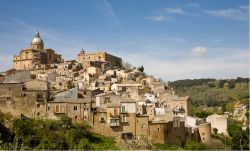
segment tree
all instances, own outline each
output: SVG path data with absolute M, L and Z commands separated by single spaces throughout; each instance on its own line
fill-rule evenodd
M 44 120 L 32 119 L 15 119 L 11 125 L 13 125 L 11 129 L 4 126 L 3 120 L 0 114 L 0 150 L 46 150 L 74 150 L 78 149 L 93 150 L 106 150 L 119 149 L 115 145 L 115 141 L 112 137 L 107 137 L 95 134 L 90 130 L 90 126 L 84 122 L 72 123 L 72 119 L 70 117 L 64 116 L 59 120 L 50 120 L 42 119 Z
M 217 128 L 213 128 L 214 135 L 215 134 L 217 134 L 218 130 Z
M 243 149 L 245 150 L 249 150 L 249 132 L 245 130 L 242 130 L 241 125 L 241 124 L 234 120 L 230 120 L 228 126 L 228 132 L 229 134 L 232 138 L 232 142 L 233 142 L 231 147 L 232 147 L 233 150 L 239 150 Z
M 82 138 L 79 143 L 78 148 L 78 150 L 94 150 L 94 149 L 91 145 L 91 144 L 87 138 Z
M 69 117 L 64 115 L 64 116 L 61 117 L 60 122 L 65 129 L 67 129 L 71 127 L 72 125 L 72 118 Z
M 224 80 L 219 80 L 218 86 L 220 87 L 218 88 L 223 88 L 224 84 L 228 81 Z
M 3 142 L 7 142 L 11 140 L 13 136 L 13 135 L 8 128 L 4 125 L 4 121 L 2 117 L 0 115 L 0 143 Z
M 231 89 L 235 87 L 235 81 L 234 80 L 230 80 L 226 83 L 228 83 L 228 88 Z
M 210 112 L 202 111 L 199 112 L 196 112 L 195 115 L 199 118 L 205 118 L 213 113 Z
M 132 65 L 130 63 L 126 62 L 122 62 L 122 66 L 126 69 L 128 69 L 132 68 Z
M 242 83 L 248 83 L 249 82 L 249 78 L 245 78 L 237 77 L 237 80 L 236 78 L 235 82 Z
M 216 86 L 214 82 L 210 81 L 206 84 L 210 87 L 215 87 Z
M 69 89 L 74 88 L 74 85 L 72 81 L 67 81 L 67 88 Z
M 140 65 L 137 69 L 141 72 L 144 72 L 144 68 L 142 64 L 141 67 Z

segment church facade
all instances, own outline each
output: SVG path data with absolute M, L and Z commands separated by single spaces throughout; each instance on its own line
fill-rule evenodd
M 63 62 L 63 57 L 62 59 L 61 55 L 56 54 L 54 50 L 49 48 L 50 49 L 46 49 L 45 50 L 44 45 L 42 38 L 40 36 L 39 32 L 37 32 L 31 43 L 31 47 L 30 48 L 26 48 L 20 51 L 19 55 L 14 55 L 13 60 L 13 68 L 17 70 L 28 70 L 41 67 L 41 65 L 51 65 L 49 64 L 59 63 Z

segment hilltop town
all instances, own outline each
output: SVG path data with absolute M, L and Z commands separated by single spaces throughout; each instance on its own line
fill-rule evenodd
M 29 48 L 22 49 L 19 54 L 13 56 L 13 69 L 0 73 L 0 110 L 4 113 L 9 113 L 15 117 L 22 117 L 42 119 L 53 119 L 57 120 L 66 115 L 76 121 L 84 121 L 91 125 L 94 132 L 106 136 L 111 136 L 125 143 L 134 140 L 155 144 L 162 144 L 166 143 L 179 145 L 188 140 L 211 144 L 211 137 L 212 129 L 211 124 L 216 127 L 219 133 L 227 135 L 227 122 L 225 117 L 218 115 L 210 116 L 208 120 L 201 119 L 190 116 L 189 96 L 179 97 L 175 92 L 167 83 L 150 76 L 143 72 L 143 67 L 135 68 L 124 65 L 122 58 L 115 56 L 103 51 L 98 51 L 89 53 L 82 49 L 76 56 L 75 60 L 69 60 L 65 61 L 62 56 L 58 54 L 52 49 L 47 49 L 39 33 L 36 33 Z

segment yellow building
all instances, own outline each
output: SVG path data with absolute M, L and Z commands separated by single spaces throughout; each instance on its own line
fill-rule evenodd
M 99 62 L 106 63 L 114 67 L 121 67 L 122 65 L 122 59 L 118 57 L 114 56 L 102 51 L 95 52 L 90 54 L 86 54 L 84 50 L 83 51 L 83 48 L 77 56 L 76 60 L 80 63 L 87 64 L 85 63 L 92 62 Z
M 49 65 L 51 64 L 63 62 L 63 57 L 62 59 L 61 55 L 56 54 L 54 50 L 52 49 L 44 49 L 44 43 L 41 37 L 40 36 L 39 32 L 37 32 L 31 43 L 31 47 L 30 48 L 26 48 L 20 51 L 19 55 L 17 56 L 14 55 L 13 60 L 13 68 L 17 70 L 29 69 L 38 68 L 42 66 L 40 65 Z

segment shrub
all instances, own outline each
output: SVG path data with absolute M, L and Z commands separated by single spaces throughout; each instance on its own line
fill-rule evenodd
M 202 143 L 195 142 L 190 140 L 187 140 L 184 148 L 187 150 L 207 150 L 208 148 L 208 146 Z

